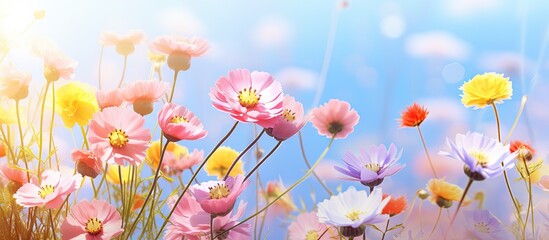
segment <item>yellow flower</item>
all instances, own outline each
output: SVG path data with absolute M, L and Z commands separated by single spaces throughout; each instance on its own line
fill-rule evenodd
M 453 201 L 459 201 L 463 194 L 463 190 L 458 186 L 447 182 L 443 179 L 431 179 L 427 185 L 427 189 L 430 193 L 429 199 L 432 203 L 437 205 L 441 207 L 445 207 L 447 208 L 451 206 Z
M 549 175 L 549 165 L 544 164 L 544 160 L 540 158 L 534 162 L 531 162 L 527 163 L 528 169 L 530 174 L 530 178 L 532 182 L 532 184 L 536 183 L 540 180 L 542 176 L 547 175 Z M 526 179 L 528 178 L 528 174 L 525 167 L 523 162 L 520 162 L 516 164 L 521 177 L 520 179 Z
M 86 126 L 92 117 L 99 109 L 93 89 L 89 85 L 78 82 L 71 82 L 59 88 L 55 91 L 56 111 L 61 116 L 66 127 L 71 128 L 77 123 L 82 126 Z
M 4 109 L 0 104 L 0 124 L 13 124 L 17 123 L 16 113 L 14 109 L 13 108 L 8 110 Z
M 272 181 L 267 183 L 267 188 L 265 193 L 267 198 L 267 202 L 272 202 L 276 198 L 282 194 L 286 189 L 287 188 L 283 185 L 282 181 Z M 293 211 L 297 209 L 297 208 L 289 194 L 286 194 L 280 198 L 275 204 L 276 205 L 274 206 L 279 208 L 287 215 Z
M 131 168 L 128 166 L 119 166 L 121 167 L 120 171 L 121 175 L 119 173 L 118 169 L 118 165 L 110 165 L 108 168 L 106 176 L 106 180 L 111 183 L 114 184 L 120 184 L 120 179 L 119 175 L 124 183 L 126 183 L 130 182 L 131 176 Z
M 214 152 L 208 161 L 205 166 L 205 170 L 209 176 L 218 176 L 219 179 L 222 179 L 224 177 L 232 163 L 235 160 L 239 153 L 233 149 L 228 147 L 220 147 Z M 230 176 L 235 176 L 240 174 L 244 174 L 242 161 L 240 160 L 231 171 Z
M 501 103 L 503 100 L 510 99 L 512 95 L 512 84 L 509 78 L 505 78 L 503 74 L 499 74 L 491 72 L 480 75 L 476 75 L 473 79 L 463 84 L 459 89 L 463 91 L 461 102 L 467 107 L 483 108 L 493 103 Z
M 146 160 L 147 164 L 152 167 L 155 172 L 158 167 L 158 164 L 160 160 L 161 151 L 163 146 L 160 145 L 160 141 L 158 140 L 159 141 L 152 142 L 146 153 Z M 188 149 L 173 142 L 170 142 L 167 147 L 166 152 L 170 152 L 177 158 L 182 155 L 188 155 Z

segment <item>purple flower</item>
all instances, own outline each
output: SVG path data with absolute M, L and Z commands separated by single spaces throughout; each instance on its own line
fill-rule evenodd
M 487 137 L 486 135 L 475 132 L 471 133 L 469 131 L 466 135 L 458 134 L 456 136 L 455 143 L 448 139 L 447 140 L 447 144 L 451 151 L 451 152 L 440 151 L 440 154 L 446 156 L 465 162 L 464 170 L 466 174 L 474 180 L 480 181 L 489 178 L 495 177 L 501 174 L 505 168 L 509 169 L 514 167 L 513 159 L 516 157 L 517 153 L 511 153 L 509 150 L 509 145 L 504 145 L 494 139 Z M 502 168 L 502 162 L 504 166 Z
M 379 185 L 383 180 L 386 177 L 392 176 L 401 170 L 406 165 L 394 164 L 401 157 L 402 151 L 397 155 L 397 147 L 393 144 L 390 145 L 389 149 L 386 149 L 385 145 L 382 144 L 378 146 L 372 145 L 369 150 L 363 149 L 362 148 L 360 156 L 356 156 L 350 152 L 345 153 L 343 157 L 346 167 L 335 166 L 336 170 L 348 176 L 348 180 L 360 181 L 364 185 L 371 187 Z
M 497 218 L 493 215 L 487 210 L 472 210 L 464 212 L 462 220 L 462 226 L 464 227 L 464 231 L 461 231 L 467 236 L 463 236 L 467 239 L 494 239 L 492 240 L 510 239 L 510 234 Z

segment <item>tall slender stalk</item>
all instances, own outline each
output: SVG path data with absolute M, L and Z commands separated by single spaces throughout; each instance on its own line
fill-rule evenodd
M 121 87 L 124 80 L 125 75 L 127 66 L 127 57 L 128 59 L 127 55 L 124 55 L 123 71 L 122 72 L 121 78 L 117 86 L 117 88 L 120 88 Z
M 441 208 L 440 206 L 439 211 L 437 215 L 437 218 L 432 230 L 430 233 L 429 237 L 427 238 L 429 239 L 431 238 L 435 230 L 438 225 L 441 215 L 442 211 L 442 206 Z M 448 229 L 448 233 L 449 231 L 451 229 Z
M 244 154 L 246 154 L 261 137 L 265 132 L 265 129 L 263 129 L 254 139 L 235 159 L 232 163 L 224 177 L 223 180 L 224 181 L 227 179 L 230 174 L 232 170 L 236 165 L 241 158 L 242 158 Z
M 419 124 L 417 127 L 423 146 L 424 150 L 427 156 L 429 164 L 435 178 L 438 178 L 438 176 L 436 172 L 435 168 L 433 164 L 427 147 L 421 130 Z
M 309 170 L 310 168 L 311 170 L 311 166 L 306 155 L 301 132 L 298 132 L 300 147 L 302 156 Z M 317 172 L 313 172 L 313 175 L 317 180 L 323 188 L 330 196 L 334 194 L 333 193 L 325 184 L 316 173 Z
M 167 102 L 172 102 L 175 90 L 177 79 L 179 71 L 175 70 L 174 71 L 174 76 L 173 83 L 171 91 L 169 101 Z
M 278 142 L 268 154 L 257 164 L 256 165 L 245 177 L 244 180 L 245 181 L 263 164 L 279 147 L 282 143 L 282 141 L 278 141 Z

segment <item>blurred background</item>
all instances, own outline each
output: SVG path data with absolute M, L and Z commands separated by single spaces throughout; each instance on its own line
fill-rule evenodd
M 331 166 L 342 163 L 341 158 L 345 151 L 356 152 L 373 144 L 394 144 L 404 151 L 400 162 L 407 165 L 404 170 L 383 182 L 383 191 L 395 195 L 406 194 L 411 203 L 415 192 L 424 187 L 431 176 L 417 130 L 400 128 L 398 118 L 407 105 L 417 102 L 427 107 L 431 114 L 421 126 L 437 169 L 451 182 L 463 187 L 466 182 L 461 163 L 438 155 L 445 147 L 446 138 L 454 138 L 456 134 L 476 131 L 497 137 L 492 108 L 474 110 L 461 105 L 459 87 L 477 74 L 488 72 L 502 73 L 513 82 L 513 98 L 498 106 L 501 114 L 503 136 L 507 135 L 518 111 L 522 96 L 527 96 L 526 108 L 511 138 L 530 142 L 537 151 L 537 157 L 546 158 L 548 151 L 549 60 L 547 56 L 549 3 L 540 1 L 482 0 L 358 1 L 252 1 L 67 1 L 18 1 L 0 0 L 0 50 L 10 48 L 5 61 L 33 74 L 32 89 L 37 96 L 44 83 L 40 59 L 32 54 L 30 43 L 39 39 L 50 38 L 65 54 L 79 62 L 74 79 L 97 87 L 101 31 L 112 31 L 123 34 L 133 29 L 142 29 L 147 35 L 147 44 L 139 45 L 129 59 L 125 82 L 148 79 L 151 72 L 151 64 L 147 59 L 148 43 L 158 36 L 169 34 L 189 37 L 198 36 L 209 40 L 211 48 L 205 56 L 192 59 L 192 68 L 179 76 L 174 102 L 187 106 L 199 116 L 209 134 L 204 140 L 181 143 L 187 147 L 204 149 L 206 154 L 228 130 L 234 122 L 229 116 L 214 109 L 207 95 L 217 79 L 232 69 L 239 68 L 270 72 L 282 83 L 285 92 L 294 96 L 309 110 L 334 98 L 350 102 L 361 118 L 353 134 L 346 139 L 336 141 L 317 171 L 333 191 L 343 190 L 352 185 L 363 188 L 359 185 L 340 180 Z M 286 141 L 260 170 L 263 182 L 282 180 L 285 185 L 291 185 L 304 174 L 307 168 L 301 156 L 297 136 Z M 511 204 L 501 177 L 473 185 L 471 192 L 484 191 L 488 208 L 508 225 L 512 219 Z M 329 197 L 312 176 L 290 194 L 299 208 L 313 209 L 314 203 Z M 114 88 L 120 78 L 123 60 L 112 48 L 106 48 L 103 56 L 102 77 L 105 88 Z M 320 136 L 309 123 L 302 131 L 306 153 L 313 162 L 330 140 Z M 270 214 L 263 230 L 269 240 L 284 238 L 292 218 L 281 214 Z M 74 146 L 69 132 L 57 117 L 56 131 L 59 151 L 68 167 L 72 165 L 69 154 Z M 254 138 L 252 125 L 241 125 L 225 145 L 240 151 Z M 255 198 L 254 186 L 250 186 L 242 198 L 249 202 L 246 215 L 253 213 Z M 518 199 L 526 203 L 527 198 L 523 183 L 512 182 Z M 258 145 L 267 152 L 277 142 L 264 137 Z M 549 197 L 537 187 L 534 191 L 536 204 Z M 252 153 L 245 155 L 245 169 L 251 169 L 255 160 Z M 33 12 L 45 9 L 45 19 L 34 21 Z M 163 78 L 171 82 L 173 72 L 164 65 Z M 156 120 L 155 113 L 147 117 L 147 125 L 153 128 Z M 426 202 L 425 211 L 439 210 Z M 198 178 L 203 181 L 211 178 L 202 173 Z M 518 178 L 516 171 L 511 172 L 511 179 Z M 501 204 L 489 205 L 496 201 Z

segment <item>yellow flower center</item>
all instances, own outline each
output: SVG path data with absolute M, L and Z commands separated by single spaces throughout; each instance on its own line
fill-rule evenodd
M 288 109 L 284 109 L 283 113 L 282 115 L 285 120 L 289 122 L 293 122 L 296 118 L 295 113 Z
M 239 97 L 238 95 L 240 105 L 243 107 L 247 108 L 251 108 L 255 107 L 258 103 L 260 99 L 261 95 L 257 94 L 257 90 L 253 89 L 253 91 L 250 86 L 250 88 L 239 91 Z
M 44 185 L 46 186 L 42 186 L 38 193 L 41 198 L 44 199 L 49 195 L 53 193 L 55 188 L 53 186 L 49 185 Z
M 188 119 L 184 118 L 186 117 L 179 116 L 175 116 L 171 118 L 170 122 L 173 123 L 177 124 L 180 123 L 187 123 L 189 122 Z
M 229 195 L 230 191 L 230 189 L 224 184 L 222 184 L 218 183 L 217 185 L 213 187 L 209 187 L 210 192 L 209 192 L 211 200 L 212 199 L 220 199 L 225 198 Z
M 490 233 L 490 227 L 484 222 L 478 222 L 474 224 L 475 229 L 479 232 L 484 233 Z
M 97 219 L 98 218 L 92 218 L 87 221 L 85 229 L 89 234 L 94 235 L 101 233 L 103 228 L 102 221 Z
M 364 167 L 372 171 L 377 173 L 378 172 L 379 172 L 381 168 L 380 168 L 379 164 L 375 163 L 370 163 L 365 165 L 364 166 Z
M 477 163 L 475 164 L 482 166 L 482 167 L 486 167 L 488 163 L 488 159 L 489 160 L 485 153 L 476 151 L 478 152 L 473 152 L 469 153 L 469 155 L 476 159 Z
M 345 216 L 352 221 L 354 221 L 358 220 L 361 213 L 359 210 L 353 210 L 349 212 L 345 215 Z
M 318 232 L 314 230 L 309 230 L 311 231 L 308 231 L 305 237 L 305 240 L 318 240 L 319 238 Z
M 119 129 L 114 129 L 109 135 L 109 142 L 112 147 L 116 148 L 120 148 L 125 146 L 129 140 L 128 135 L 123 130 Z

